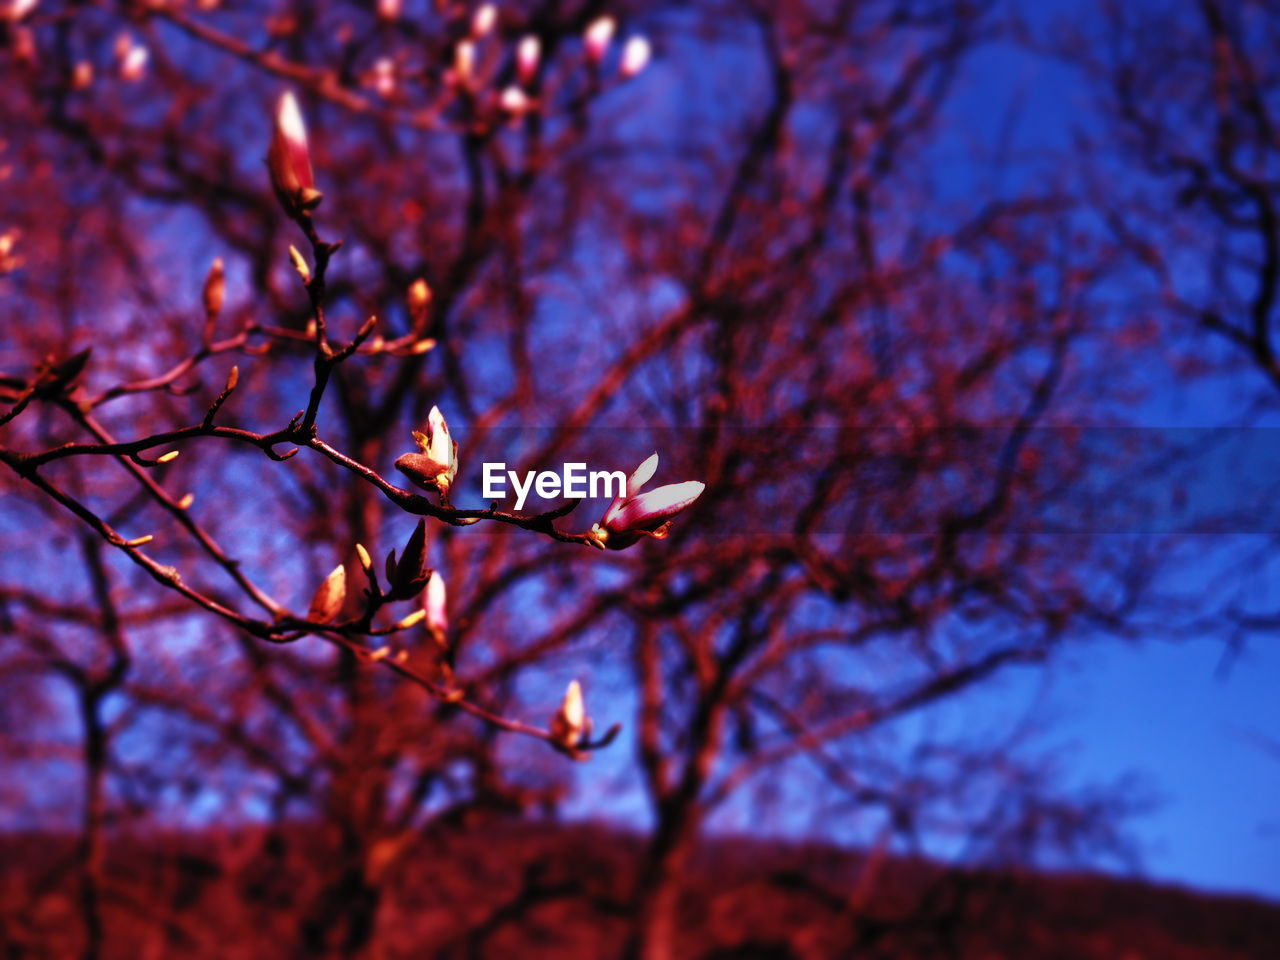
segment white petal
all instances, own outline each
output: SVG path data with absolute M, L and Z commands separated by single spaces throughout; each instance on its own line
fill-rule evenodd
M 577 731 L 582 729 L 585 718 L 585 709 L 580 686 L 578 680 L 572 680 L 568 686 L 561 707 L 561 712 L 568 725 Z
M 447 466 L 452 462 L 453 454 L 453 446 L 446 421 L 437 406 L 433 406 L 428 418 L 427 429 L 430 445 L 428 453 L 433 460 L 443 466 Z
M 626 502 L 607 526 L 615 530 L 634 530 L 650 528 L 682 511 L 699 498 L 706 486 L 700 481 L 687 481 L 680 483 L 665 485 Z
M 282 134 L 297 147 L 306 148 L 307 144 L 306 130 L 298 104 L 292 92 L 286 91 L 280 99 L 277 116 L 277 123 Z
M 627 483 L 625 496 L 629 498 L 637 496 L 655 473 L 659 462 L 659 456 L 656 451 L 640 465 L 632 474 Z

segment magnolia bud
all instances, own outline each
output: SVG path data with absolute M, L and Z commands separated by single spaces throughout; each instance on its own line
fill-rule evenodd
M 313 597 L 307 617 L 308 620 L 319 622 L 330 622 L 338 616 L 345 601 L 346 593 L 346 580 L 345 567 L 339 564 L 328 576 L 320 586 Z
M 149 58 L 149 51 L 145 46 L 133 45 L 126 53 L 122 59 L 120 69 L 120 76 L 127 82 L 137 82 L 143 78 Z
M 513 85 L 504 89 L 500 98 L 500 105 L 503 111 L 513 115 L 519 116 L 527 112 L 530 106 L 530 100 L 526 93 L 518 86 Z
M 94 75 L 94 69 L 92 64 L 88 61 L 79 61 L 74 68 L 72 78 L 72 85 L 74 89 L 81 90 L 88 88 L 93 83 Z
M 432 298 L 432 293 L 425 280 L 419 278 L 412 283 L 408 290 L 407 301 L 411 321 L 414 331 L 420 331 L 426 325 L 427 317 L 427 309 Z
M 211 320 L 216 319 L 222 309 L 225 296 L 225 272 L 222 258 L 215 258 L 209 270 L 203 290 L 203 300 L 206 317 Z
M 471 25 L 471 32 L 474 37 L 480 38 L 489 34 L 496 25 L 497 17 L 497 7 L 495 3 L 483 3 L 474 13 Z
M 20 21 L 32 12 L 38 4 L 38 0 L 10 0 L 4 12 L 3 18 L 15 23 Z
M 411 628 L 415 626 L 426 618 L 427 614 L 424 609 L 419 609 L 411 613 L 400 620 L 394 625 L 395 629 L 402 630 Z
M 376 92 L 384 98 L 389 98 L 395 93 L 396 85 L 395 67 L 393 61 L 389 58 L 384 57 L 375 62 L 373 69 L 373 85 Z
M 437 642 L 444 646 L 448 625 L 446 605 L 446 584 L 438 572 L 433 570 L 427 583 L 426 589 L 424 611 L 428 628 Z
M 373 569 L 372 560 L 366 548 L 361 543 L 356 543 L 355 549 L 361 567 L 366 574 L 371 573 Z
M 426 536 L 425 521 L 420 519 L 409 539 L 398 562 L 396 561 L 394 549 L 389 553 L 386 563 L 386 575 L 388 584 L 387 599 L 407 599 L 417 595 L 427 583 L 427 573 L 425 564 L 426 554 Z
M 305 126 L 296 99 L 290 91 L 281 96 L 278 106 L 273 136 L 268 155 L 268 165 L 274 190 L 286 212 L 295 217 L 315 207 L 323 197 L 315 187 Z
M 516 59 L 516 71 L 519 82 L 526 85 L 531 84 L 536 77 L 541 57 L 541 41 L 537 36 L 527 35 L 521 39 L 517 48 Z
M 455 75 L 460 82 L 467 83 L 472 79 L 475 63 L 475 45 L 469 40 L 462 40 L 457 43 L 454 54 L 454 69 Z
M 616 22 L 611 16 L 602 16 L 591 23 L 584 32 L 584 42 L 587 56 L 590 61 L 597 64 L 603 60 L 616 30 Z
M 309 283 L 311 279 L 311 271 L 305 259 L 295 246 L 289 245 L 289 252 L 292 263 L 295 269 L 305 283 Z
M 652 51 L 650 43 L 645 37 L 637 36 L 629 39 L 624 47 L 620 70 L 621 76 L 625 79 L 632 78 L 644 70 L 650 60 Z
M 569 684 L 560 706 L 552 718 L 550 726 L 550 731 L 554 742 L 569 750 L 574 750 L 581 742 L 587 730 L 588 723 L 580 686 L 576 679 Z
M 430 301 L 432 294 L 429 287 L 424 279 L 419 278 L 414 281 L 409 288 L 408 297 L 408 301 L 411 309 L 418 310 L 425 308 Z

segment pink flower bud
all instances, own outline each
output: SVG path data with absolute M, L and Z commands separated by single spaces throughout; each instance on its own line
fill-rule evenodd
M 438 639 L 442 640 L 448 629 L 448 624 L 446 604 L 446 584 L 438 572 L 433 570 L 428 581 L 426 588 L 424 608 L 426 615 L 426 623 L 428 628 Z
M 4 18 L 12 22 L 17 23 L 30 14 L 35 9 L 38 4 L 38 0 L 10 0 L 4 12 Z
M 517 48 L 516 57 L 516 67 L 517 77 L 520 83 L 527 85 L 531 84 L 536 77 L 541 57 L 541 41 L 537 36 L 527 35 L 521 39 Z
M 706 486 L 697 480 L 661 486 L 646 493 L 640 492 L 657 470 L 658 454 L 654 453 L 641 464 L 628 480 L 625 490 L 613 500 L 600 522 L 592 530 L 593 541 L 599 546 L 614 549 L 622 549 L 633 544 L 645 535 L 660 539 L 666 537 L 670 519 L 698 500 Z
M 569 684 L 561 704 L 552 718 L 550 727 L 552 736 L 556 744 L 570 751 L 574 750 L 581 742 L 588 729 L 588 724 L 581 689 L 577 680 L 573 680 Z
M 529 98 L 522 88 L 512 85 L 503 90 L 499 102 L 503 111 L 517 116 L 526 113 L 530 106 Z
M 400 17 L 402 9 L 402 0 L 378 0 L 377 7 L 377 13 L 379 18 L 385 21 L 394 21 Z
M 268 155 L 268 165 L 274 189 L 282 205 L 293 216 L 312 208 L 319 202 L 321 195 L 316 189 L 305 128 L 296 99 L 290 91 L 281 96 L 278 106 L 273 136 Z
M 316 591 L 309 608 L 307 619 L 318 622 L 329 622 L 335 619 L 340 613 L 346 597 L 346 575 L 344 565 L 339 565 L 329 575 Z
M 208 272 L 203 290 L 203 300 L 206 316 L 211 319 L 216 319 L 221 312 L 225 297 L 225 271 L 222 258 L 218 257 L 214 259 Z
M 135 45 L 128 49 L 121 61 L 120 72 L 121 77 L 127 82 L 138 82 L 144 77 L 149 57 L 149 51 L 145 46 Z
M 474 37 L 481 38 L 493 31 L 497 21 L 497 7 L 495 3 L 485 3 L 476 10 L 473 16 L 471 26 L 471 32 Z
M 651 45 L 645 37 L 636 36 L 629 39 L 624 46 L 620 70 L 621 76 L 625 79 L 631 78 L 643 71 L 650 61 L 652 52 Z
M 474 73 L 476 52 L 474 43 L 469 40 L 462 40 L 455 46 L 453 71 L 458 81 L 465 84 L 470 82 Z
M 584 33 L 584 41 L 587 57 L 593 63 L 600 63 L 603 59 L 613 38 L 616 28 L 616 22 L 612 17 L 604 16 L 592 22 L 586 29 Z
M 373 86 L 377 93 L 384 98 L 389 98 L 394 94 L 396 87 L 395 65 L 390 58 L 383 57 L 376 61 L 373 68 Z

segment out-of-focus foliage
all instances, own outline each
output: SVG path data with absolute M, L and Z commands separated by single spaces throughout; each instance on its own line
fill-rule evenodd
M 1071 432 L 1035 428 L 1086 421 L 1135 384 L 1102 376 L 1132 331 L 1106 298 L 1127 246 L 1082 213 L 1079 198 L 1045 184 L 1002 198 L 940 191 L 936 171 L 952 86 L 997 24 L 986 3 L 504 3 L 491 15 L 472 3 L 129 3 L 91 7 L 47 0 L 11 6 L 2 51 L 0 324 L 7 422 L 0 566 L 0 808 L 5 829 L 74 836 L 67 853 L 6 892 L 0 920 L 19 954 L 70 931 L 83 956 L 105 956 L 126 930 L 163 953 L 221 956 L 196 911 L 151 899 L 110 853 L 127 838 L 203 832 L 222 890 L 262 926 L 261 955 L 395 956 L 385 894 L 424 859 L 449 872 L 449 832 L 497 818 L 585 811 L 647 826 L 614 911 L 628 955 L 674 956 L 683 876 L 708 830 L 746 814 L 758 832 L 809 830 L 885 854 L 924 853 L 1007 867 L 1115 851 L 1126 798 L 1063 796 L 1021 727 L 999 710 L 975 723 L 971 696 L 1076 639 L 1123 629 L 1152 567 L 1147 554 L 1104 536 L 1055 536 L 1042 519 L 1054 504 L 1070 511 L 1087 458 Z M 624 550 L 591 550 L 587 533 L 608 502 L 586 504 L 527 530 L 438 509 L 425 523 L 425 559 L 448 583 L 447 610 L 368 647 L 253 631 L 218 609 L 270 625 L 355 617 L 366 582 L 361 543 L 386 587 L 382 557 L 411 543 L 417 521 L 393 462 L 448 450 L 413 441 L 436 405 L 459 446 L 453 507 L 481 511 L 480 464 L 629 471 L 659 449 L 658 483 L 699 480 L 706 490 L 672 525 Z M 305 113 L 319 204 L 310 239 L 280 207 L 265 167 L 276 103 L 291 88 Z M 580 766 L 519 730 L 546 726 L 576 676 L 599 735 L 618 722 L 624 733 Z M 314 407 L 317 302 L 336 346 L 379 318 Z M 259 441 L 313 416 L 319 442 L 278 463 Z M 455 906 L 439 919 L 463 945 L 507 919 Z M 247 436 L 166 433 L 201 424 L 235 364 L 237 380 L 216 421 Z M 208 863 L 175 846 L 162 868 L 195 885 Z M 215 256 L 226 266 L 221 310 L 207 311 L 206 274 Z M 96 447 L 32 464 L 19 458 L 74 442 Z M 389 627 L 422 601 L 405 599 L 372 626 Z M 289 245 L 323 286 L 300 284 Z M 208 603 L 179 594 L 169 568 Z M 109 447 L 160 435 L 165 446 Z M 91 346 L 81 373 L 62 365 Z

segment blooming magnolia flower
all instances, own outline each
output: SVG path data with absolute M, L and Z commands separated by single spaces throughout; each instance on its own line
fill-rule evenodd
M 574 750 L 581 742 L 589 727 L 580 686 L 576 679 L 569 684 L 561 704 L 551 719 L 550 730 L 554 741 L 568 750 Z
M 426 585 L 424 608 L 426 615 L 426 624 L 435 639 L 443 645 L 448 626 L 446 603 L 446 584 L 438 572 L 433 570 Z
M 659 459 L 656 451 L 641 464 L 629 478 L 624 491 L 615 498 L 598 524 L 594 525 L 591 531 L 592 542 L 601 548 L 622 549 L 633 544 L 644 535 L 660 539 L 666 537 L 671 518 L 695 502 L 706 487 L 701 481 L 689 481 L 661 486 L 644 494 L 640 492 L 655 473 Z
M 291 92 L 285 92 L 281 97 L 277 108 L 274 132 L 268 155 L 268 165 L 274 190 L 286 211 L 295 216 L 316 206 L 323 197 L 315 187 L 305 127 L 296 99 Z
M 516 69 L 519 82 L 526 85 L 531 84 L 536 75 L 541 57 L 541 41 L 537 36 L 529 35 L 522 38 L 517 48 L 516 57 Z
M 438 489 L 442 497 L 446 497 L 457 472 L 457 444 L 451 438 L 446 421 L 437 406 L 433 406 L 428 417 L 425 433 L 414 431 L 413 436 L 420 452 L 404 454 L 395 463 L 395 467 L 420 486 Z
M 649 41 L 644 36 L 636 36 L 629 39 L 625 45 L 623 51 L 620 71 L 623 78 L 628 79 L 633 77 L 642 72 L 651 59 L 652 49 Z
M 604 16 L 592 22 L 586 29 L 584 33 L 584 42 L 588 59 L 595 64 L 602 61 L 613 38 L 616 28 L 616 22 L 612 17 Z

